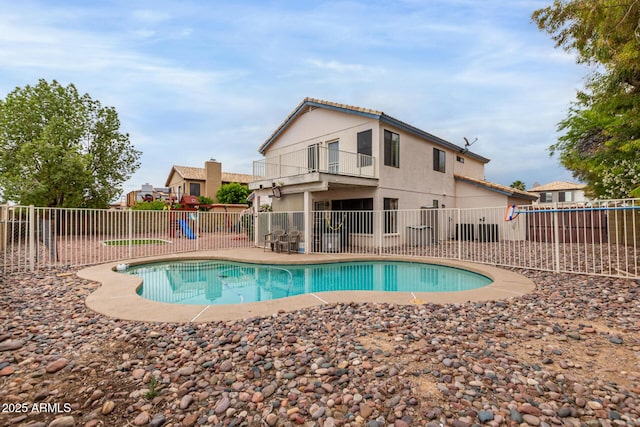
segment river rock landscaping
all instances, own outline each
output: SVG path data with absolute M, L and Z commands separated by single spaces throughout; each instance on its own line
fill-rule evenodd
M 98 285 L 75 277 L 75 270 L 47 270 L 4 275 L 0 280 L 0 425 L 40 427 L 87 426 L 393 426 L 640 426 L 640 286 L 636 280 L 523 271 L 538 286 L 532 294 L 503 301 L 439 305 L 430 303 L 406 305 L 360 303 L 327 305 L 238 321 L 178 324 L 123 321 L 93 313 L 83 301 Z

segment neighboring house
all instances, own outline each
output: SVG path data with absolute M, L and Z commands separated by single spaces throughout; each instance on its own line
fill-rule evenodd
M 306 98 L 293 111 L 258 149 L 264 158 L 254 162 L 254 180 L 248 187 L 255 192 L 258 207 L 273 196 L 272 207 L 274 211 L 348 210 L 388 210 L 430 208 L 435 207 L 457 208 L 506 206 L 510 204 L 529 204 L 538 197 L 527 192 L 484 181 L 484 167 L 489 159 L 394 118 L 380 111 Z
M 158 188 L 148 183 L 142 185 L 140 190 L 135 190 L 127 193 L 126 198 L 126 206 L 130 207 L 134 205 L 138 202 L 146 201 L 161 200 L 166 201 L 169 197 L 169 188 Z
M 182 195 L 201 196 L 205 196 L 216 201 L 216 195 L 219 189 L 223 184 L 234 183 L 238 183 L 246 186 L 252 181 L 253 176 L 248 174 L 232 173 L 222 172 L 222 167 L 221 163 L 214 160 L 205 161 L 205 168 L 181 166 L 173 165 L 165 184 L 170 189 L 172 196 L 178 201 Z
M 539 197 L 537 203 L 541 204 L 548 203 L 581 202 L 588 201 L 590 198 L 585 197 L 584 190 L 587 185 L 578 183 L 559 181 L 555 181 L 548 184 L 536 186 L 526 191 L 537 194 Z

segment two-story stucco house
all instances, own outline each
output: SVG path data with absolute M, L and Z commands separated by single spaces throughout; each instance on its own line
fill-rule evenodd
M 584 193 L 584 189 L 586 188 L 586 184 L 562 181 L 556 181 L 542 185 L 538 185 L 526 191 L 540 195 L 537 203 L 543 204 L 547 203 L 584 202 L 589 200 Z
M 254 191 L 253 206 L 260 206 L 270 199 L 273 212 L 297 212 L 285 228 L 304 229 L 304 241 L 315 250 L 338 250 L 335 246 L 388 247 L 415 241 L 414 230 L 429 229 L 429 237 L 417 239 L 431 243 L 454 238 L 487 238 L 487 230 L 491 230 L 491 240 L 498 238 L 498 222 L 486 223 L 480 210 L 477 218 L 467 217 L 463 220 L 452 213 L 451 208 L 491 207 L 528 204 L 537 199 L 537 195 L 486 181 L 483 168 L 489 159 L 379 111 L 314 99 L 305 98 L 258 149 L 264 158 L 254 162 L 254 179 L 248 186 Z M 398 215 L 398 210 L 416 210 L 416 216 Z M 340 233 L 340 240 L 332 242 L 328 235 Z M 443 207 L 450 211 L 439 215 Z M 257 243 L 262 236 L 256 235 Z
M 529 204 L 538 197 L 527 192 L 484 181 L 484 167 L 489 159 L 392 117 L 380 111 L 306 98 L 293 111 L 258 149 L 264 158 L 254 162 L 254 180 L 248 187 L 254 190 L 258 206 L 271 197 L 273 211 L 332 210 L 386 210 L 453 207 L 505 206 L 509 204 Z

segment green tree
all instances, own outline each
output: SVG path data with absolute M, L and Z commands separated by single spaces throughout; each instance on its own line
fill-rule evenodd
M 198 201 L 200 205 L 210 205 L 214 203 L 214 200 L 208 197 L 204 196 L 198 196 Z M 209 210 L 201 206 L 199 208 L 200 211 L 206 211 Z
M 614 199 L 640 193 L 640 2 L 620 0 L 555 0 L 552 6 L 536 10 L 531 17 L 541 30 L 549 33 L 556 42 L 556 46 L 576 54 L 578 62 L 592 67 L 584 89 L 578 92 L 566 118 L 557 126 L 563 133 L 550 148 L 551 155 L 558 153 L 561 163 L 583 182 L 587 183 L 589 195 Z
M 516 180 L 509 186 L 512 188 L 513 188 L 524 191 L 526 190 L 526 186 L 524 182 L 520 180 Z
M 121 186 L 139 166 L 138 160 L 141 154 L 131 146 L 128 135 L 119 132 L 120 124 L 115 108 L 101 106 L 99 101 L 93 100 L 88 94 L 80 95 L 73 84 L 64 87 L 54 80 L 51 84 L 41 78 L 36 86 L 17 88 L 0 101 L 0 183 L 4 198 L 22 204 L 52 207 L 81 207 L 104 208 L 121 193 Z
M 230 184 L 225 184 L 220 187 L 216 195 L 217 199 L 219 203 L 228 204 L 246 204 L 249 191 L 247 187 L 241 184 L 237 183 L 228 183 Z

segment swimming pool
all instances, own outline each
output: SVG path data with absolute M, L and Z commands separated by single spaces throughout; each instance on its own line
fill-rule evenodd
M 136 292 L 144 298 L 155 301 L 179 304 L 237 304 L 272 300 L 297 295 L 336 291 L 436 292 L 456 292 L 479 288 L 493 283 L 490 278 L 467 270 L 440 265 L 400 261 L 359 261 L 288 265 L 270 264 L 256 264 L 240 262 L 212 260 L 184 260 L 129 266 L 123 273 L 141 277 L 143 282 Z

